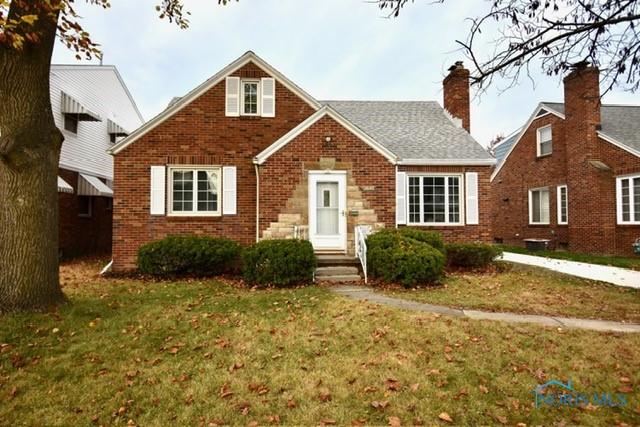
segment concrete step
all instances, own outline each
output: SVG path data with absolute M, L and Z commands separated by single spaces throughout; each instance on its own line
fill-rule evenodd
M 341 283 L 354 282 L 359 282 L 363 279 L 358 275 L 336 275 L 334 276 L 327 276 L 317 277 L 316 280 L 323 282 Z
M 358 275 L 359 272 L 357 267 L 347 266 L 332 266 L 328 267 L 323 267 L 317 268 L 316 273 L 316 277 L 320 278 L 322 277 L 339 276 Z
M 359 260 L 353 256 L 349 256 L 340 254 L 317 254 L 318 265 L 323 267 L 328 266 L 359 266 Z

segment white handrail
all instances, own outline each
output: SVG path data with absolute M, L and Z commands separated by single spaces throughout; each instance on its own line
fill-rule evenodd
M 362 266 L 364 276 L 365 284 L 367 283 L 367 252 L 366 239 L 369 234 L 371 234 L 371 226 L 361 225 L 355 226 L 355 243 L 356 255 L 359 259 Z

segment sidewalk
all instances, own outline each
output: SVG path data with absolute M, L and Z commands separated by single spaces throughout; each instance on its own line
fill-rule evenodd
M 501 260 L 540 267 L 566 274 L 592 280 L 610 283 L 615 285 L 640 289 L 640 271 L 636 271 L 622 268 L 571 261 L 555 259 L 538 256 L 527 255 L 508 252 L 504 252 Z
M 352 299 L 365 300 L 382 305 L 409 310 L 440 314 L 477 320 L 491 320 L 512 323 L 532 323 L 547 326 L 611 332 L 619 332 L 640 333 L 640 324 L 636 324 L 599 320 L 560 317 L 541 315 L 531 315 L 511 313 L 490 312 L 474 310 L 457 309 L 444 306 L 434 305 L 396 298 L 377 293 L 370 288 L 355 286 L 340 285 L 329 287 L 331 291 Z

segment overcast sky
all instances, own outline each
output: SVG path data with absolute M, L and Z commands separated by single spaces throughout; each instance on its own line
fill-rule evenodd
M 104 11 L 81 1 L 76 3 L 85 27 L 102 46 L 106 63 L 117 66 L 146 120 L 162 111 L 173 96 L 183 95 L 248 50 L 252 50 L 317 99 L 394 100 L 435 100 L 442 103 L 442 79 L 451 63 L 464 58 L 455 43 L 455 39 L 464 39 L 469 27 L 466 18 L 482 14 L 490 6 L 488 1 L 453 0 L 434 5 L 428 0 L 419 0 L 407 7 L 399 18 L 387 19 L 377 6 L 365 0 L 242 0 L 224 7 L 217 5 L 217 0 L 185 0 L 186 8 L 192 12 L 190 29 L 182 30 L 158 18 L 154 6 L 161 0 L 113 0 L 111 9 Z M 498 134 L 508 135 L 523 124 L 539 101 L 562 101 L 562 87 L 560 79 L 539 74 L 535 86 L 527 80 L 504 93 L 505 82 L 500 82 L 472 101 L 472 135 L 484 145 Z M 603 101 L 610 103 L 637 103 L 638 95 L 613 90 Z M 53 57 L 54 63 L 76 63 L 73 53 L 58 44 Z

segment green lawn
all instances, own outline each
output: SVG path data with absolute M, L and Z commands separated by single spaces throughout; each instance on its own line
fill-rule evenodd
M 63 276 L 71 304 L 49 314 L 10 314 L 0 317 L 0 425 L 118 425 L 321 424 L 417 424 L 431 425 L 458 424 L 597 425 L 640 422 L 640 409 L 636 387 L 640 382 L 640 335 L 609 334 L 465 320 L 396 310 L 341 298 L 320 287 L 285 290 L 248 290 L 218 281 L 159 283 L 88 278 L 80 267 L 66 267 Z M 630 404 L 622 408 L 597 407 L 553 409 L 533 407 L 533 387 L 550 379 L 571 380 L 578 391 L 624 393 Z
M 565 251 L 554 251 L 550 250 L 538 251 L 530 251 L 523 247 L 518 246 L 500 245 L 496 245 L 504 251 L 552 258 L 596 264 L 625 268 L 636 270 L 640 270 L 640 256 L 631 257 L 613 256 L 596 255 Z
M 557 273 L 544 269 L 506 263 L 499 263 L 505 271 L 488 274 L 458 273 L 445 278 L 443 286 L 426 287 L 415 290 L 406 290 L 399 287 L 387 288 L 382 291 L 402 298 L 455 307 L 534 314 L 544 314 L 568 317 L 576 317 L 624 321 L 640 323 L 640 290 L 591 281 Z

